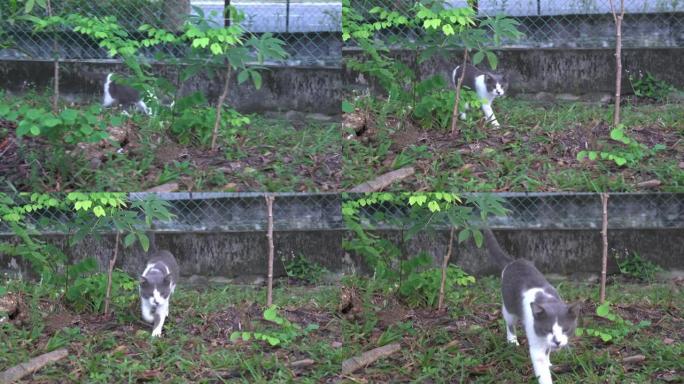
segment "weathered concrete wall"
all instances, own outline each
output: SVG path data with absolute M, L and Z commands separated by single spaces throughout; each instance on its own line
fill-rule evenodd
M 502 247 L 514 257 L 532 260 L 542 272 L 568 275 L 600 272 L 601 266 L 602 242 L 599 230 L 498 230 L 494 231 Z M 684 229 L 629 229 L 609 230 L 609 273 L 618 272 L 614 256 L 617 254 L 624 255 L 624 251 L 635 252 L 644 258 L 654 262 L 666 269 L 684 270 Z M 472 240 L 461 244 L 455 242 L 451 260 L 473 275 L 496 274 L 500 272 L 490 258 L 485 248 L 478 248 Z M 446 254 L 449 237 L 448 231 L 440 231 L 431 236 L 425 235 L 418 236 L 408 243 L 406 249 L 409 254 L 415 254 L 420 251 L 426 251 L 435 257 L 435 266 L 440 265 L 442 257 Z M 401 236 L 398 231 L 383 231 L 382 236 L 398 243 Z
M 248 231 L 250 232 L 214 232 L 158 233 L 155 237 L 158 248 L 170 250 L 178 260 L 182 277 L 187 278 L 196 275 L 218 278 L 234 278 L 266 275 L 268 249 L 265 232 Z M 282 259 L 288 260 L 301 254 L 333 271 L 346 271 L 352 266 L 344 260 L 345 256 L 340 246 L 343 234 L 343 230 L 323 230 L 321 231 L 279 231 L 274 233 L 274 275 L 281 276 L 285 275 Z M 110 235 L 98 240 L 90 238 L 67 250 L 72 261 L 81 260 L 88 257 L 93 257 L 100 261 L 101 270 L 105 271 L 109 259 L 113 254 L 114 236 Z M 146 253 L 137 245 L 130 248 L 120 248 L 116 267 L 134 275 L 142 272 L 146 262 Z M 0 255 L 0 271 L 30 275 L 21 261 Z M 44 237 L 47 241 L 63 249 L 64 236 L 52 235 Z M 0 241 L 13 241 L 9 236 L 0 236 Z
M 615 68 L 614 49 L 608 49 L 508 49 L 496 51 L 499 61 L 497 71 L 507 73 L 510 80 L 509 88 L 512 94 L 519 92 L 529 93 L 534 92 L 569 93 L 577 94 L 596 93 L 614 93 Z M 684 74 L 681 70 L 681 64 L 684 60 L 684 48 L 640 48 L 623 50 L 623 92 L 628 93 L 632 91 L 629 85 L 628 74 L 640 71 L 652 73 L 657 78 L 680 88 L 684 88 Z M 419 68 L 419 78 L 425 78 L 435 74 L 443 74 L 448 80 L 453 69 L 461 60 L 461 52 L 455 52 L 444 57 L 436 57 L 423 63 Z M 348 69 L 344 69 L 345 89 L 367 87 L 367 79 Z M 403 51 L 395 51 L 396 57 L 408 63 L 412 62 L 413 52 Z M 353 57 L 362 54 L 352 49 L 345 49 L 344 57 Z
M 240 85 L 234 80 L 230 90 L 228 103 L 243 112 L 286 111 L 291 110 L 329 114 L 340 114 L 342 80 L 340 67 L 271 67 L 262 72 L 264 85 L 257 91 L 250 82 Z M 83 75 L 86 73 L 125 72 L 120 63 L 64 62 L 62 66 L 60 89 L 65 98 L 83 102 L 91 102 L 102 98 L 102 84 L 95 83 Z M 24 92 L 30 89 L 44 89 L 52 86 L 53 76 L 52 62 L 44 61 L 0 61 L 0 89 L 8 90 L 12 92 Z M 181 86 L 181 95 L 197 90 L 203 92 L 210 101 L 215 101 L 222 91 L 223 83 L 222 77 L 211 76 L 208 71 L 193 78 Z M 174 82 L 177 77 L 174 67 L 153 66 L 155 72 Z
M 219 233 L 161 233 L 156 236 L 157 247 L 173 251 L 179 261 L 182 276 L 186 278 L 197 275 L 212 278 L 247 278 L 265 275 L 267 255 L 266 239 L 264 232 L 223 232 Z M 511 255 L 532 260 L 543 272 L 569 275 L 599 272 L 602 244 L 599 230 L 495 230 L 501 244 Z M 283 258 L 289 259 L 300 254 L 324 266 L 333 273 L 369 272 L 360 256 L 347 253 L 341 249 L 342 236 L 350 236 L 345 230 L 324 230 L 320 231 L 278 231 L 274 237 L 275 255 L 274 272 L 276 276 L 284 276 Z M 684 270 L 684 228 L 669 229 L 622 229 L 609 231 L 609 272 L 617 272 L 614 256 L 628 250 L 656 263 L 666 269 Z M 483 248 L 477 248 L 472 240 L 455 246 L 451 260 L 473 275 L 495 274 L 499 272 Z M 449 238 L 448 231 L 439 231 L 431 235 L 419 235 L 406 244 L 407 254 L 412 255 L 424 250 L 433 255 L 437 266 L 446 252 Z M 102 241 L 87 240 L 68 250 L 72 259 L 77 260 L 87 257 L 95 257 L 100 261 L 103 271 L 111 254 L 114 236 L 105 236 Z M 146 256 L 138 246 L 127 249 L 121 249 L 117 266 L 133 275 L 143 270 Z M 0 255 L 0 271 L 16 273 L 20 261 Z M 398 242 L 401 236 L 400 231 L 378 231 L 382 237 Z M 61 247 L 64 238 L 50 235 L 47 240 Z M 8 241 L 10 236 L 0 236 L 0 241 Z M 25 265 L 19 268 L 26 274 Z

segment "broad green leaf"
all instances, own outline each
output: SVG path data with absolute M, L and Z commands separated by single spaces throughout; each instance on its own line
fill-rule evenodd
M 355 109 L 353 104 L 350 102 L 346 100 L 343 100 L 342 103 L 342 111 L 345 113 L 350 113 L 354 112 Z M 1 116 L 1 112 L 0 114 Z
M 265 320 L 275 322 L 276 318 L 278 317 L 277 314 L 277 310 L 275 306 L 272 306 L 265 310 L 263 315 Z
M 472 60 L 473 65 L 477 65 L 478 64 L 483 60 L 484 56 L 484 52 L 482 51 L 478 51 L 473 55 Z
M 610 313 L 610 304 L 609 302 L 605 302 L 595 309 L 597 310 L 596 311 L 597 315 L 604 317 Z
M 262 78 L 260 73 L 256 71 L 250 71 L 251 77 L 252 77 L 253 83 L 256 89 L 258 90 L 261 88 L 262 82 Z
M 128 233 L 124 238 L 124 246 L 127 247 L 131 246 L 135 241 L 136 237 L 134 233 Z

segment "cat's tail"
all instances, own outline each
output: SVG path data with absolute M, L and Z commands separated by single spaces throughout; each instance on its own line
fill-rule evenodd
M 504 251 L 500 246 L 498 242 L 491 229 L 487 228 L 483 228 L 484 240 L 488 251 L 498 266 L 503 269 L 506 265 L 513 261 L 513 258 Z

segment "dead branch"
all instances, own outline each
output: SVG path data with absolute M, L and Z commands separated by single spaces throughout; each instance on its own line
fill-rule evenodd
M 624 0 L 620 0 L 620 14 L 617 13 L 614 6 L 613 0 L 609 0 L 611 11 L 614 18 L 616 29 L 616 53 L 615 51 L 616 63 L 615 97 L 614 118 L 613 124 L 616 128 L 620 123 L 620 113 L 621 91 L 622 69 L 621 55 L 622 43 L 622 23 L 625 13 L 624 4 Z
M 439 294 L 438 301 L 438 311 L 443 311 L 444 307 L 445 285 L 449 260 L 452 254 L 452 247 L 454 236 L 455 229 L 452 225 L 450 229 L 450 234 L 447 252 L 443 259 L 442 268 L 442 274 Z
M 267 206 L 268 222 L 267 232 L 268 246 L 268 264 L 267 287 L 267 307 L 272 305 L 273 276 L 274 251 L 273 236 L 273 208 L 274 196 L 267 194 L 265 197 Z
M 369 365 L 380 359 L 388 356 L 402 349 L 398 343 L 392 343 L 363 353 L 359 356 L 353 357 L 342 362 L 342 375 L 348 375 L 359 369 Z
M 372 180 L 365 182 L 354 187 L 348 192 L 373 192 L 382 190 L 393 183 L 404 179 L 414 174 L 416 170 L 412 167 L 405 167 L 381 175 Z
M 622 363 L 626 364 L 639 363 L 640 363 L 646 360 L 646 356 L 639 354 L 637 355 L 629 356 L 622 359 Z
M 602 229 L 601 233 L 602 237 L 602 264 L 600 284 L 600 303 L 603 304 L 605 300 L 606 283 L 608 251 L 607 228 L 608 224 L 607 203 L 609 197 L 608 193 L 601 193 L 602 211 Z
M 145 191 L 145 192 L 152 193 L 160 193 L 173 192 L 178 190 L 179 188 L 179 184 L 174 182 L 170 182 L 164 184 L 153 187 Z
M 228 61 L 226 74 L 223 91 L 218 100 L 216 108 L 216 114 L 215 121 L 212 134 L 211 149 L 213 151 L 217 150 L 216 145 L 219 130 L 221 122 L 221 116 L 223 105 L 228 95 L 232 68 L 231 64 Z
M 465 47 L 463 57 L 463 62 L 461 66 L 461 74 L 456 85 L 455 96 L 455 101 L 453 110 L 452 114 L 451 131 L 451 135 L 455 136 L 458 129 L 458 111 L 460 99 L 461 90 L 463 81 L 465 76 L 465 72 L 468 58 L 468 49 Z
M 302 359 L 304 360 L 300 360 L 289 363 L 289 367 L 292 368 L 303 368 L 311 366 L 315 364 L 315 361 L 311 359 Z
M 120 236 L 120 232 L 117 231 L 115 241 L 114 253 L 113 257 L 109 262 L 108 275 L 108 279 L 106 291 L 104 311 L 105 317 L 110 315 L 109 309 L 111 297 L 111 291 L 113 270 L 117 259 L 118 253 L 118 247 Z
M 36 372 L 47 365 L 62 359 L 68 356 L 68 349 L 59 349 L 57 350 L 43 354 L 37 357 L 31 359 L 26 363 L 22 363 L 8 369 L 1 373 L 0 374 L 0 383 L 12 383 L 21 379 L 26 376 Z

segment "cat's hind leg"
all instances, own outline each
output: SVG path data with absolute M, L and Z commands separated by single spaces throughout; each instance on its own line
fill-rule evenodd
M 519 346 L 519 343 L 517 339 L 515 327 L 518 321 L 518 317 L 514 315 L 507 311 L 505 305 L 502 305 L 502 313 L 505 321 L 506 327 L 507 338 L 507 342 Z

